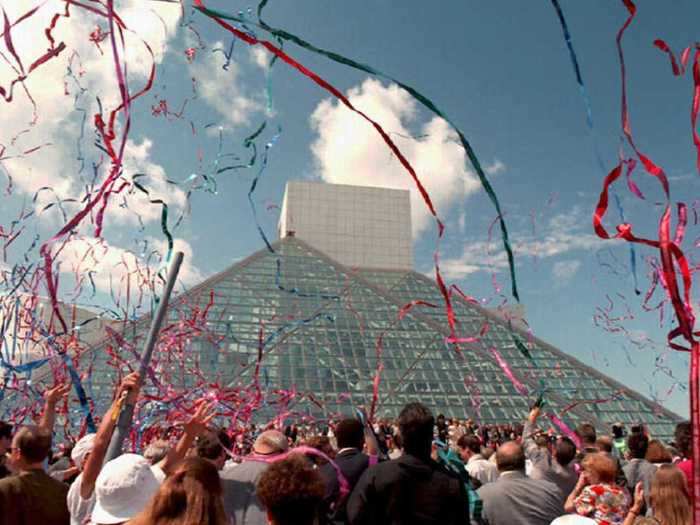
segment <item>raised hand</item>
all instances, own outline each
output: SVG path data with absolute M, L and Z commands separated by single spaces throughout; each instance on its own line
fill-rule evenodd
M 531 410 L 529 414 L 528 419 L 530 422 L 534 424 L 541 413 L 541 410 L 539 406 L 534 406 Z
M 140 389 L 140 373 L 134 372 L 124 377 L 117 391 L 117 400 L 126 394 L 126 402 L 133 404 L 138 397 Z
M 53 432 L 56 415 L 56 406 L 59 401 L 66 396 L 70 389 L 71 385 L 68 383 L 66 384 L 61 384 L 48 389 L 44 392 L 45 406 L 40 419 L 39 427 L 51 433 Z
M 585 472 L 581 472 L 576 487 L 576 489 L 581 490 L 589 483 L 586 475 Z
M 643 482 L 638 482 L 635 487 L 634 496 L 634 502 L 632 507 L 639 512 L 643 506 L 644 502 L 644 495 Z
M 184 428 L 185 433 L 195 436 L 201 435 L 203 433 L 207 430 L 207 426 L 216 415 L 216 404 L 205 400 L 198 400 L 195 405 L 195 412 L 187 423 L 185 423 Z
M 51 388 L 47 389 L 44 393 L 44 397 L 45 401 L 48 405 L 54 406 L 63 398 L 67 395 L 71 387 L 70 383 L 65 384 L 60 384 Z

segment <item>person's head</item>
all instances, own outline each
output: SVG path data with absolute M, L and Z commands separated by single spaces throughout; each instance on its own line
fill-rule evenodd
M 677 448 L 682 455 L 687 458 L 692 457 L 692 448 L 691 446 L 692 430 L 690 422 L 689 421 L 678 423 L 675 429 L 674 436 L 675 443 Z
M 602 452 L 590 453 L 585 456 L 582 462 L 582 466 L 586 476 L 590 484 L 596 484 L 601 483 L 610 484 L 614 483 L 617 470 L 617 466 L 615 460 L 606 453 Z
M 514 441 L 507 441 L 496 450 L 496 463 L 500 473 L 512 471 L 525 471 L 525 466 L 526 460 L 523 448 L 520 444 Z
M 274 462 L 263 472 L 257 485 L 256 492 L 258 498 L 266 510 L 269 523 L 273 525 L 313 525 L 316 521 L 319 507 L 325 493 L 325 486 L 320 474 L 308 461 L 298 454 L 293 454 L 282 460 Z
M 91 522 L 97 525 L 111 525 L 123 523 L 133 518 L 145 509 L 150 500 L 159 488 L 159 483 L 148 462 L 144 457 L 134 454 L 124 454 L 105 464 L 97 478 L 94 491 L 95 497 L 95 504 L 91 517 Z
M 660 440 L 655 439 L 650 441 L 646 452 L 645 459 L 651 463 L 658 464 L 667 463 L 671 463 L 673 460 L 671 453 Z
M 575 433 L 580 439 L 584 447 L 595 447 L 597 437 L 595 428 L 592 424 L 588 423 L 582 423 L 577 426 Z
M 650 495 L 650 499 L 655 518 L 665 525 L 685 525 L 691 523 L 691 500 L 686 479 L 683 473 L 675 466 L 668 464 L 663 464 L 657 469 L 652 481 Z
M 614 439 L 620 439 L 624 437 L 625 431 L 624 424 L 622 423 L 617 423 L 612 425 L 612 434 Z
M 335 432 L 338 449 L 351 448 L 362 449 L 364 445 L 364 426 L 359 420 L 352 418 L 342 420 L 336 427 Z
M 547 449 L 549 444 L 549 440 L 546 434 L 542 433 L 538 433 L 535 438 L 535 442 L 538 448 L 545 449 Z
M 482 447 L 481 452 L 482 457 L 487 460 L 490 460 L 495 453 L 495 451 L 493 447 L 488 446 L 486 447 Z
M 172 474 L 165 480 L 145 509 L 132 521 L 133 525 L 174 525 L 178 524 L 187 525 L 191 524 L 206 525 L 226 525 L 228 521 L 223 505 L 222 494 L 222 487 L 217 468 L 211 462 L 199 457 L 190 457 L 181 462 Z
M 304 441 L 303 445 L 312 448 L 321 452 L 331 459 L 335 459 L 335 452 L 329 438 L 326 436 L 312 436 Z M 319 455 L 310 453 L 305 455 L 311 462 L 318 466 L 321 466 L 329 462 L 323 457 Z
M 631 457 L 637 459 L 643 459 L 646 455 L 649 443 L 648 437 L 644 434 L 640 432 L 635 432 L 630 434 L 627 440 L 627 444 Z
M 4 455 L 10 448 L 12 440 L 12 434 L 13 428 L 10 424 L 0 420 L 0 456 L 4 456 Z
M 170 449 L 170 445 L 168 441 L 161 439 L 157 439 L 150 443 L 146 448 L 143 453 L 144 457 L 148 460 L 151 465 L 155 465 L 165 458 L 168 453 Z
M 227 457 L 226 452 L 223 447 L 216 432 L 208 431 L 198 437 L 195 448 L 197 456 L 210 462 L 219 470 L 223 468 Z
M 422 404 L 417 402 L 413 402 L 406 405 L 402 410 L 399 416 L 399 427 L 402 439 L 403 449 L 405 453 L 418 457 L 427 459 L 430 455 L 433 436 L 433 430 L 435 422 L 432 414 L 429 409 Z
M 576 456 L 576 445 L 569 437 L 561 437 L 555 442 L 554 455 L 555 460 L 562 466 L 567 467 Z
M 612 453 L 614 445 L 611 436 L 600 436 L 596 441 L 596 446 L 599 451 L 603 452 Z
M 37 426 L 24 426 L 17 431 L 12 440 L 11 449 L 11 460 L 14 467 L 19 470 L 41 469 L 44 461 L 50 453 L 52 436 L 49 431 L 42 429 Z
M 253 445 L 253 453 L 260 455 L 272 455 L 281 454 L 287 452 L 289 446 L 287 438 L 280 432 L 276 430 L 266 430 L 257 437 Z
M 468 461 L 474 455 L 480 454 L 481 448 L 481 440 L 477 436 L 473 435 L 461 435 L 457 442 L 457 448 L 460 456 L 464 461 Z
M 71 460 L 76 467 L 82 471 L 86 461 L 93 449 L 96 436 L 96 433 L 88 433 L 77 441 L 71 452 Z

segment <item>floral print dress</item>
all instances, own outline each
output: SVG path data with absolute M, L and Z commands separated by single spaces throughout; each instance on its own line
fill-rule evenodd
M 594 519 L 598 525 L 622 525 L 626 516 L 630 503 L 630 498 L 626 491 L 618 486 L 607 484 L 596 484 L 585 487 L 579 496 L 575 499 L 575 506 L 577 514 Z

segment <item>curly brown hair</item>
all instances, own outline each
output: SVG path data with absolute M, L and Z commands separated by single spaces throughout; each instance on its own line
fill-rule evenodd
M 586 470 L 597 475 L 600 483 L 614 483 L 617 470 L 617 466 L 614 459 L 605 453 L 601 452 L 596 453 L 590 453 L 585 456 L 582 462 L 582 467 Z
M 285 459 L 272 463 L 263 473 L 257 485 L 256 493 L 259 500 L 267 510 L 275 525 L 311 525 L 315 522 L 321 502 L 325 493 L 325 487 L 321 476 L 301 454 L 291 454 Z

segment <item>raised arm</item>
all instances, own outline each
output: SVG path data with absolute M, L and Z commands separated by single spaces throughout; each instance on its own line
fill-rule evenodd
M 640 514 L 643 508 L 645 500 L 644 492 L 643 487 L 643 482 L 639 482 L 635 487 L 634 500 L 633 504 L 629 510 L 623 523 L 623 525 L 633 525 L 637 518 Z
M 531 409 L 523 429 L 523 446 L 526 457 L 530 459 L 538 453 L 539 449 L 534 439 L 534 436 L 537 430 L 535 425 L 540 414 L 540 407 L 535 407 Z
M 44 394 L 45 403 L 39 424 L 40 428 L 52 434 L 54 429 L 56 412 L 56 406 L 61 399 L 65 397 L 70 390 L 71 386 L 70 383 L 63 385 L 58 385 L 45 391 Z
M 366 411 L 362 408 L 357 410 L 358 419 L 360 420 L 363 425 L 364 429 L 365 442 L 367 449 L 367 454 L 371 456 L 379 456 L 381 452 L 377 437 L 368 418 Z
M 586 486 L 587 486 L 588 482 L 584 473 L 581 473 L 578 480 L 577 484 L 573 490 L 569 495 L 565 503 L 564 508 L 566 513 L 576 513 L 576 500 Z
M 124 403 L 135 403 L 139 393 L 139 373 L 132 373 L 125 377 L 119 387 L 114 400 L 110 408 L 103 417 L 97 432 L 92 450 L 87 459 L 83 469 L 80 490 L 81 499 L 89 499 L 93 492 L 96 480 L 101 470 L 116 422 L 120 406 Z
M 164 472 L 168 474 L 175 468 L 178 463 L 184 459 L 188 451 L 196 438 L 207 430 L 207 426 L 215 416 L 215 404 L 203 400 L 197 401 L 195 412 L 188 422 L 184 426 L 184 432 L 174 449 L 171 449 L 163 460 L 158 463 L 158 467 Z

